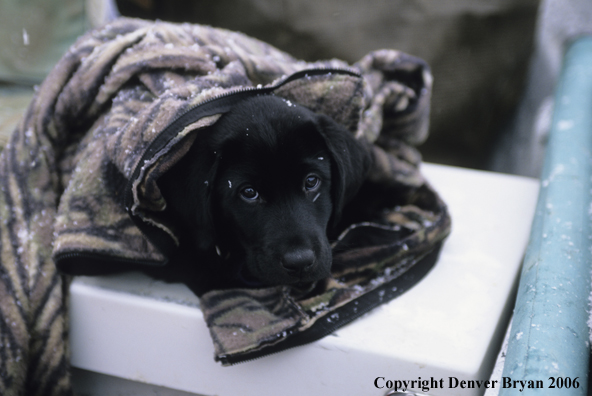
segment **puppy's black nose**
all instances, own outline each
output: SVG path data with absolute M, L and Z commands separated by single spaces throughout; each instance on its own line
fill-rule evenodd
M 306 269 L 310 268 L 314 264 L 315 258 L 314 252 L 310 249 L 298 249 L 287 253 L 283 255 L 282 263 L 283 267 L 289 272 L 299 272 Z

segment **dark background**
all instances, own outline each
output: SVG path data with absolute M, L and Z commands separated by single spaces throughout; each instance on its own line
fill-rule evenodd
M 423 58 L 431 65 L 434 79 L 430 137 L 420 148 L 425 161 L 489 170 L 492 154 L 511 123 L 525 87 L 528 66 L 532 51 L 538 0 L 404 0 L 330 1 L 308 0 L 293 2 L 277 0 L 116 0 L 119 11 L 126 16 L 181 22 L 201 23 L 240 31 L 270 43 L 299 58 L 310 61 L 335 57 L 353 63 L 372 50 L 383 48 L 395 48 Z

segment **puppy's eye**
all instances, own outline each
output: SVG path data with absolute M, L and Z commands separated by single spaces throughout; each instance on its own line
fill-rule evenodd
M 254 188 L 250 187 L 246 187 L 240 191 L 240 197 L 249 202 L 255 201 L 259 198 L 259 194 Z
M 318 176 L 314 175 L 308 175 L 305 180 L 304 183 L 304 187 L 306 191 L 312 191 L 316 190 L 319 186 L 321 182 Z

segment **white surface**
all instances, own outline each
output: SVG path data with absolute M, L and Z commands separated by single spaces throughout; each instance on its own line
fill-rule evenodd
M 196 298 L 183 285 L 167 285 L 136 274 L 99 278 L 78 278 L 71 285 L 71 330 L 72 364 L 83 369 L 206 395 L 353 395 L 384 395 L 388 389 L 377 389 L 373 383 L 378 376 L 390 380 L 443 379 L 443 388 L 431 389 L 429 395 L 481 395 L 484 389 L 449 388 L 449 376 L 467 381 L 488 379 L 508 320 L 520 264 L 527 242 L 539 184 L 532 179 L 425 164 L 422 171 L 449 206 L 454 228 L 443 249 L 438 263 L 418 285 L 403 295 L 316 343 L 231 367 L 222 367 L 213 361 L 213 347 Z

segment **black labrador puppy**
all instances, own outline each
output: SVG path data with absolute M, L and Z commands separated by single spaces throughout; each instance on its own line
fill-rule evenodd
M 285 284 L 309 284 L 328 276 L 331 268 L 332 254 L 328 234 L 337 223 L 344 205 L 352 198 L 365 179 L 370 160 L 368 149 L 341 126 L 331 119 L 273 95 L 264 95 L 244 100 L 223 116 L 210 128 L 202 132 L 187 154 L 159 184 L 167 203 L 167 212 L 181 235 L 179 254 L 170 263 L 181 279 L 199 294 L 208 289 L 224 287 L 254 287 Z

